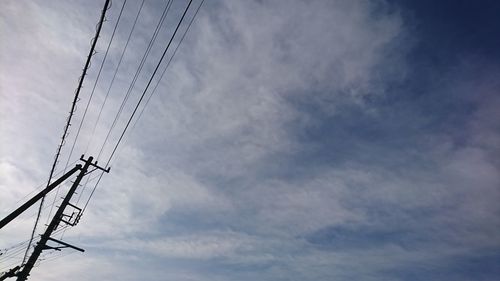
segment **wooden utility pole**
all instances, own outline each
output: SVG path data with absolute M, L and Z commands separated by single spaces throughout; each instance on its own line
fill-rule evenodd
M 97 167 L 97 162 L 92 163 L 94 157 L 90 157 L 86 160 L 84 159 L 82 154 L 81 160 L 85 162 L 84 165 L 60 206 L 46 230 L 41 236 L 40 240 L 35 247 L 33 252 L 26 263 L 21 271 L 17 273 L 17 281 L 26 281 L 31 271 L 43 250 L 48 249 L 55 249 L 46 245 L 49 240 L 56 242 L 65 246 L 66 247 L 70 247 L 80 251 L 84 251 L 82 249 L 75 247 L 61 241 L 54 239 L 50 237 L 52 233 L 57 227 L 63 218 L 64 211 L 67 206 L 70 205 L 70 201 L 72 197 L 80 183 L 83 177 L 88 174 L 88 168 L 91 166 L 109 173 L 109 168 L 106 170 L 98 166 Z
M 0 221 L 0 229 L 2 228 L 18 216 L 29 208 L 40 199 L 45 196 L 56 187 L 62 183 L 76 172 L 81 169 L 82 166 L 79 164 L 72 169 L 66 173 L 58 179 L 49 185 L 43 190 L 34 196 L 29 200 L 10 214 Z

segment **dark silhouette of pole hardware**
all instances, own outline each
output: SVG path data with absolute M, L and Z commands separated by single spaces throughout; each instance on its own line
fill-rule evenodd
M 69 215 L 63 214 L 61 220 L 63 222 L 67 224 L 67 225 L 74 226 L 78 223 L 82 214 L 82 209 L 70 203 L 67 204 L 77 210 L 77 212 L 72 211 L 71 215 Z
M 98 169 L 108 173 L 110 169 L 105 169 L 97 166 L 97 162 L 92 163 L 94 157 L 90 157 L 85 161 L 83 154 L 80 159 L 85 162 L 73 184 L 58 209 L 47 228 L 45 232 L 41 236 L 40 240 L 35 247 L 33 252 L 27 261 L 22 270 L 15 274 L 17 277 L 17 281 L 23 281 L 27 279 L 31 271 L 43 250 L 51 249 L 56 250 L 63 248 L 69 247 L 79 251 L 85 251 L 82 249 L 69 244 L 50 237 L 52 233 L 63 220 L 65 208 L 70 205 L 70 201 L 81 181 L 83 177 L 89 173 L 88 170 L 91 166 L 95 168 L 94 170 Z M 52 241 L 64 246 L 55 247 L 47 246 L 47 241 Z
M 1 276 L 0 277 L 0 281 L 10 277 L 15 277 L 16 271 L 20 269 L 20 266 L 17 266 L 13 268 L 8 271 Z
M 55 247 L 47 246 L 46 245 L 47 249 L 53 249 L 59 251 L 63 248 L 71 248 L 81 252 L 85 252 L 85 250 L 81 248 L 74 246 L 62 241 L 49 237 L 48 240 L 53 241 L 62 245 L 64 246 Z
M 43 190 L 34 196 L 29 200 L 10 214 L 0 221 L 0 229 L 2 228 L 30 207 L 47 194 L 60 184 L 62 183 L 76 172 L 82 168 L 82 165 L 78 164 L 76 166 L 65 174 L 48 186 Z
M 84 176 L 98 169 L 108 173 L 110 169 L 107 170 L 97 166 L 97 161 L 92 163 L 93 157 L 90 157 L 86 160 L 83 159 L 83 154 L 80 159 L 85 162 L 85 166 L 78 165 L 53 183 L 50 184 L 63 146 L 73 117 L 85 77 L 90 66 L 91 59 L 95 52 L 96 44 L 104 22 L 106 13 L 109 8 L 110 0 L 105 0 L 94 38 L 91 42 L 91 46 L 82 74 L 79 79 L 78 84 L 61 140 L 57 148 L 56 155 L 53 162 L 46 188 L 32 198 L 27 202 L 6 217 L 0 221 L 0 230 L 2 228 L 25 211 L 37 201 L 41 199 L 41 202 L 26 252 L 24 256 L 22 264 L 11 269 L 4 274 L 0 276 L 0 281 L 10 277 L 18 276 L 17 280 L 26 280 L 28 277 L 32 268 L 43 250 L 49 249 L 58 250 L 69 247 L 80 251 L 84 250 L 61 241 L 49 237 L 62 221 L 72 227 L 77 224 L 82 214 L 81 209 L 69 203 L 72 197 Z M 24 262 L 30 249 L 41 213 L 44 199 L 47 194 L 71 176 L 78 171 L 80 172 L 57 211 L 37 245 L 26 263 Z M 73 211 L 71 215 L 64 214 L 64 210 L 69 205 L 74 208 L 77 212 Z M 49 240 L 57 243 L 63 246 L 54 247 L 47 246 Z M 94 167 L 93 171 L 87 172 L 90 166 Z M 74 146 L 73 144 L 68 161 L 72 154 Z M 52 213 L 52 206 L 49 215 Z

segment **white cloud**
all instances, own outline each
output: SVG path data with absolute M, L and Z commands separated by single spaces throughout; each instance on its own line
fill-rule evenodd
M 337 99 L 356 101 L 369 93 L 367 89 L 379 79 L 376 68 L 385 58 L 384 48 L 394 40 L 401 28 L 400 18 L 395 14 L 373 15 L 371 4 L 353 1 L 337 2 L 269 2 L 222 2 L 206 4 L 164 82 L 134 134 L 128 136 L 110 175 L 105 177 L 80 225 L 67 235 L 68 239 L 115 237 L 126 243 L 136 242 L 138 250 L 172 253 L 173 257 L 204 257 L 231 256 L 264 258 L 270 254 L 260 253 L 262 246 L 248 250 L 256 242 L 245 236 L 216 234 L 203 239 L 203 229 L 198 236 L 164 237 L 155 242 L 142 241 L 141 235 L 156 233 L 171 212 L 187 212 L 217 214 L 222 220 L 239 215 L 242 208 L 250 211 L 246 218 L 248 225 L 263 223 L 264 233 L 269 233 L 269 223 L 296 234 L 314 230 L 328 224 L 342 222 L 356 217 L 335 202 L 336 189 L 323 189 L 330 179 L 314 183 L 311 190 L 302 190 L 297 186 L 264 182 L 238 196 L 210 183 L 207 179 L 216 177 L 223 181 L 239 177 L 255 177 L 257 168 L 277 153 L 288 153 L 299 148 L 289 127 L 308 123 L 309 115 L 299 112 L 289 99 L 311 99 L 325 111 L 330 113 Z M 49 167 L 52 151 L 60 136 L 61 129 L 83 61 L 82 54 L 86 54 L 99 8 L 97 4 L 67 3 L 59 7 L 9 2 L 2 15 L 5 34 L 15 40 L 8 44 L 2 40 L 2 64 L 1 73 L 2 124 L 2 165 L 10 167 L 7 172 L 24 167 L 36 172 L 36 179 L 44 179 L 46 171 L 38 167 Z M 123 69 L 133 69 L 141 55 L 140 47 L 146 37 L 142 35 L 132 43 Z M 89 271 L 110 275 L 101 265 L 94 271 L 95 261 L 92 254 L 85 264 L 65 263 L 69 272 Z M 72 130 L 73 134 L 88 96 L 99 60 L 95 57 Z M 118 106 L 122 93 L 112 92 L 102 121 L 109 125 L 114 112 L 107 109 Z M 85 145 L 92 126 L 85 124 L 82 133 L 83 142 L 77 146 L 78 155 Z M 125 89 L 130 76 L 121 72 L 117 88 Z M 102 101 L 107 82 L 98 85 L 95 100 Z M 90 108 L 88 120 L 95 120 L 98 108 L 95 104 Z M 148 3 L 147 12 L 152 18 L 160 12 L 151 8 L 154 3 Z M 99 126 L 95 139 L 104 139 L 105 130 Z M 120 49 L 115 46 L 110 56 L 116 62 Z M 28 14 L 24 22 L 15 21 L 15 15 Z M 140 23 L 139 30 L 150 31 L 145 28 L 149 20 Z M 111 25 L 107 24 L 103 38 L 109 35 Z M 124 30 L 116 41 L 123 43 Z M 126 22 L 130 23 L 133 14 L 129 13 Z M 130 101 L 138 100 L 135 92 Z M 116 128 L 123 128 L 123 119 Z M 156 55 L 162 45 L 152 52 Z M 131 111 L 127 106 L 124 116 Z M 103 79 L 109 78 L 110 69 Z M 144 83 L 145 75 L 138 83 Z
M 383 2 L 347 1 L 207 1 L 175 60 L 137 127 L 127 135 L 109 174 L 105 176 L 80 224 L 66 234 L 65 238 L 90 247 L 82 258 L 60 260 L 65 272 L 56 271 L 60 264 L 47 265 L 48 271 L 36 271 L 41 280 L 56 280 L 78 275 L 76 280 L 115 279 L 168 276 L 176 280 L 223 280 L 231 277 L 189 263 L 200 260 L 220 267 L 242 279 L 289 280 L 289 276 L 305 280 L 356 279 L 356 272 L 376 281 L 381 272 L 410 264 L 457 255 L 499 243 L 485 239 L 498 225 L 490 222 L 496 218 L 498 187 L 498 163 L 491 159 L 499 133 L 488 120 L 495 120 L 497 100 L 484 104 L 467 127 L 476 136 L 469 145 L 456 150 L 447 134 L 429 136 L 432 149 L 424 152 L 420 146 L 398 154 L 410 163 L 417 152 L 430 167 L 402 166 L 397 169 L 352 161 L 343 166 L 308 167 L 308 163 L 302 163 L 305 175 L 274 174 L 270 166 L 286 169 L 290 164 L 281 156 L 298 154 L 307 149 L 295 133 L 318 121 L 319 116 L 332 116 L 345 104 L 362 103 L 365 97 L 384 94 L 384 82 L 404 76 L 405 62 L 399 58 L 405 30 L 401 16 L 387 9 Z M 57 6 L 9 1 L 0 12 L 1 32 L 12 39 L 12 44 L 0 40 L 0 191 L 0 202 L 9 202 L 26 194 L 35 183 L 44 180 L 56 145 L 89 42 L 101 3 L 70 2 Z M 370 249 L 345 249 L 335 252 L 316 248 L 307 241 L 308 236 L 331 227 L 406 228 L 421 235 L 416 226 L 433 231 L 419 250 L 412 250 L 396 244 L 374 243 Z M 138 37 L 132 43 L 121 73 L 95 137 L 97 147 L 103 138 L 142 54 L 151 26 L 159 15 L 158 2 L 148 2 L 144 21 L 140 22 Z M 88 139 L 99 108 L 93 103 L 76 154 L 80 154 Z M 94 58 L 76 120 L 80 117 L 101 57 Z M 108 66 L 102 83 L 98 85 L 95 100 L 102 101 L 113 68 Z M 127 33 L 121 29 L 110 57 L 115 64 Z M 262 273 L 233 273 L 239 267 L 263 266 Z M 8 240 L 29 229 L 30 222 L 10 234 Z M 428 217 L 407 214 L 423 210 L 432 211 Z M 152 53 L 150 68 L 162 46 L 158 45 Z M 133 15 L 131 7 L 127 12 L 125 23 L 130 25 Z M 146 264 L 153 256 L 166 265 Z M 443 239 L 460 245 L 455 253 Z M 109 21 L 102 38 L 104 43 L 112 27 Z M 460 235 L 452 235 L 438 224 L 449 226 Z M 17 20 L 20 13 L 27 13 L 24 21 Z M 131 103 L 138 99 L 138 91 L 131 96 Z M 138 82 L 142 87 L 146 80 L 145 74 Z M 117 129 L 122 129 L 125 120 L 120 120 Z M 311 108 L 301 109 L 302 102 Z M 112 19 L 118 11 L 115 4 Z M 111 144 L 118 137 L 112 134 Z M 132 108 L 126 107 L 124 117 Z

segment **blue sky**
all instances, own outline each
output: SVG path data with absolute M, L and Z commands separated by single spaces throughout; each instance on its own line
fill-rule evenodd
M 80 224 L 66 232 L 63 239 L 86 249 L 84 254 L 76 253 L 55 260 L 59 254 L 49 253 L 31 275 L 40 280 L 237 280 L 498 280 L 500 256 L 500 195 L 499 60 L 500 5 L 492 1 L 206 1 L 138 123 L 127 135 L 112 164 L 112 172 L 103 179 Z M 0 214 L 4 215 L 46 179 L 103 1 L 7 1 L 0 13 Z M 151 35 L 166 1 L 147 0 L 88 153 L 97 154 Z M 76 144 L 74 160 L 84 151 L 105 94 L 141 1 L 128 1 L 80 136 Z M 123 128 L 186 2 L 176 0 L 116 127 Z M 122 2 L 115 0 L 105 23 L 75 118 L 80 120 Z M 28 238 L 35 209 L 31 210 L 1 233 L 0 250 Z M 63 163 L 69 154 L 68 144 L 63 149 Z M 112 143 L 118 139 L 118 129 L 111 134 Z M 89 197 L 89 188 L 81 191 L 83 199 Z M 47 209 L 41 219 L 47 220 Z

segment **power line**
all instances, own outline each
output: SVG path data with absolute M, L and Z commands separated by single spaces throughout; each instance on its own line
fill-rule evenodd
M 24 251 L 25 250 L 21 248 L 22 249 L 15 250 L 17 251 L 16 253 L 12 252 L 12 253 L 0 256 L 0 261 L 2 261 L 2 267 L 0 268 L 0 272 L 4 272 L 10 269 L 14 266 L 22 264 L 21 261 L 21 256 L 16 257 L 18 255 Z M 66 226 L 61 227 L 55 231 L 54 230 L 54 234 L 57 234 L 70 228 L 68 225 L 64 225 Z M 20 261 L 15 261 L 9 262 L 5 260 L 7 260 L 16 259 L 17 257 Z M 29 242 L 29 239 L 25 241 L 18 244 L 20 244 L 24 245 Z
M 119 13 L 118 17 L 108 44 L 101 64 L 97 75 L 90 95 L 87 103 L 81 120 L 73 143 L 68 157 L 65 166 L 64 170 L 65 172 L 68 166 L 80 133 L 83 124 L 90 104 L 91 102 L 97 85 L 104 65 L 106 61 L 108 54 L 110 48 L 112 43 L 123 12 L 127 0 L 124 0 Z M 56 194 L 49 213 L 47 223 L 50 218 L 56 199 L 60 189 L 59 186 L 56 191 Z M 111 7 L 107 8 L 110 9 Z
M 96 120 L 93 127 L 91 135 L 88 142 L 85 151 L 85 155 L 89 148 L 95 134 L 95 132 L 105 105 L 118 72 L 122 62 L 125 53 L 128 48 L 129 43 L 141 13 L 143 7 L 146 0 L 142 0 L 141 4 L 138 11 L 136 15 L 131 29 L 129 33 L 125 44 L 120 56 L 120 58 L 116 67 L 112 78 L 106 93 L 105 97 L 101 106 Z M 89 178 L 87 178 L 85 184 L 84 184 L 77 201 L 78 202 L 80 201 L 81 197 L 87 186 L 89 182 Z
M 125 104 L 127 101 L 136 82 L 140 72 L 141 72 L 144 65 L 155 41 L 164 22 L 172 4 L 172 0 L 169 0 L 166 5 L 158 22 L 151 38 L 149 42 L 145 52 L 142 57 L 138 67 L 130 84 L 118 111 L 115 117 L 103 143 L 98 154 L 97 159 L 99 159 L 102 153 L 111 133 L 117 122 L 117 121 L 121 114 Z M 100 175 L 84 207 L 82 212 L 86 209 L 87 205 L 94 193 L 96 187 L 100 181 L 103 174 Z M 106 165 L 109 165 L 109 160 L 108 162 Z M 86 187 L 87 183 L 83 186 Z
M 6 251 L 1 257 L 0 255 L 1 260 L 7 259 L 14 258 L 18 255 L 23 253 L 25 249 L 24 250 L 24 245 L 28 243 L 29 241 L 30 240 L 26 240 L 26 241 L 19 245 L 19 247 L 16 247 L 16 248 L 9 251 Z M 23 256 L 19 257 L 20 258 Z
M 65 170 L 68 166 L 68 163 L 71 157 L 80 132 L 85 118 L 90 104 L 94 94 L 97 85 L 104 65 L 105 63 L 111 46 L 118 26 L 127 0 L 124 0 L 124 1 L 121 8 L 109 42 L 106 49 L 105 53 L 93 86 L 89 99 L 87 103 L 80 123 L 72 146 L 66 163 Z
M 183 13 L 181 18 L 176 27 L 173 34 L 164 50 L 164 51 L 148 82 L 144 90 L 127 123 L 110 156 L 107 162 L 106 167 L 112 159 L 117 148 L 121 142 L 125 133 L 126 133 L 128 127 L 145 95 L 147 91 L 165 56 L 178 30 L 183 21 L 186 14 L 193 0 L 190 0 L 186 8 Z
M 26 245 L 29 241 L 29 239 L 26 240 L 21 242 L 9 248 L 5 249 L 3 249 L 3 253 L 0 257 L 0 261 L 2 261 L 5 259 L 11 259 L 20 254 L 24 251 L 24 245 Z M 54 235 L 55 234 L 59 233 L 65 230 L 70 227 L 67 225 L 60 227 L 58 230 L 54 231 Z M 22 258 L 20 257 L 19 257 L 17 258 Z
M 14 245 L 7 248 L 0 249 L 0 258 L 3 257 L 4 254 L 12 250 L 12 249 L 16 249 L 16 248 L 21 246 L 30 240 L 26 240 L 26 241 L 18 243 Z
M 147 84 L 128 121 L 124 129 L 121 134 L 119 139 L 114 148 L 105 166 L 108 166 L 112 159 L 116 150 L 121 142 L 125 133 L 126 133 L 127 129 L 137 110 L 147 91 L 165 56 L 179 28 L 182 23 L 187 12 L 192 3 L 192 0 L 190 0 L 183 13 L 175 29 L 156 66 Z M 103 175 L 102 172 L 92 191 L 83 209 L 82 208 L 82 213 L 84 212 L 94 193 Z
M 32 190 L 14 203 L 13 202 L 12 206 L 16 206 L 19 203 L 25 199 L 29 196 L 38 191 L 41 189 L 46 187 L 46 183 L 42 183 L 38 185 Z M 62 174 L 64 171 L 62 170 L 55 173 L 54 176 L 58 176 Z M 9 208 L 10 207 L 5 207 L 7 208 L 2 209 L 2 212 L 7 212 Z M 76 163 L 79 160 L 76 160 L 71 163 L 70 162 L 70 166 Z
M 40 259 L 40 263 L 38 264 L 46 263 L 46 262 L 55 260 L 76 253 L 76 251 L 71 251 L 73 252 L 61 253 L 58 255 L 51 256 Z
M 131 130 L 135 130 L 134 129 L 142 116 L 153 95 L 154 95 L 163 77 L 170 65 L 179 48 L 183 41 L 199 11 L 204 1 L 205 0 L 202 0 L 190 21 L 179 42 L 174 50 L 172 55 L 166 65 L 166 66 L 162 72 L 159 79 L 158 79 L 156 84 L 141 110 L 138 117 L 134 123 Z
M 75 111 L 76 105 L 79 99 L 79 95 L 82 88 L 83 82 L 90 64 L 91 59 L 94 53 L 95 48 L 102 26 L 104 19 L 110 0 L 106 0 L 98 25 L 88 56 L 80 79 L 78 85 L 72 104 L 71 108 L 64 130 L 61 140 L 60 144 L 58 146 L 55 158 L 51 168 L 47 186 L 49 185 L 54 173 L 58 160 L 61 150 L 67 136 L 69 128 L 71 124 L 71 120 Z M 42 197 L 39 208 L 39 211 L 33 229 L 28 247 L 25 254 L 23 258 L 23 264 L 25 263 L 29 249 L 33 240 L 34 236 L 40 216 L 41 210 L 43 206 L 44 200 L 45 197 Z
M 132 91 L 146 61 L 155 42 L 159 32 L 164 22 L 169 10 L 173 0 L 169 0 L 166 5 L 161 16 L 159 21 L 157 24 L 153 34 L 149 42 L 145 52 L 142 57 L 139 65 L 130 84 L 118 111 L 106 136 L 104 141 L 98 154 L 97 159 L 101 159 L 100 158 L 107 142 L 119 118 Z
M 99 159 L 107 142 L 112 131 L 123 109 L 125 104 L 128 99 L 137 79 L 150 52 L 160 30 L 170 9 L 173 0 L 169 0 L 166 5 L 158 22 L 151 38 L 149 42 L 146 50 L 142 57 L 137 70 L 122 102 L 119 109 L 117 113 L 102 145 L 98 154 L 97 159 Z M 116 69 L 114 74 L 113 79 L 108 89 L 106 97 L 107 97 L 112 86 L 115 77 L 118 70 L 119 64 Z M 83 209 L 84 211 L 87 206 L 90 199 L 94 193 L 96 187 L 94 187 Z M 132 34 L 133 28 L 129 35 L 127 42 L 128 43 Z M 88 183 L 88 178 L 84 185 L 83 189 L 85 189 Z M 102 175 L 101 173 L 96 185 L 100 182 Z M 139 14 L 138 14 L 134 23 L 134 27 L 137 20 Z M 122 57 L 125 51 L 125 49 L 123 50 Z M 104 105 L 102 105 L 101 112 Z M 77 199 L 80 200 L 81 196 Z M 110 164 L 108 162 L 106 165 Z M 142 10 L 142 4 L 141 7 Z M 95 132 L 95 126 L 94 129 Z
M 125 45 L 123 49 L 118 63 L 114 71 L 114 73 L 112 79 L 108 88 L 104 99 L 99 110 L 98 116 L 94 124 L 93 129 L 85 150 L 85 154 L 87 152 L 89 148 L 95 134 L 95 131 L 100 120 L 101 115 L 103 111 L 103 109 L 106 103 L 117 74 L 122 62 L 125 53 L 128 48 L 129 43 L 134 30 L 135 30 L 136 25 L 141 13 L 145 0 L 142 0 L 140 7 L 136 15 L 135 19 L 129 34 Z
M 107 161 L 106 166 L 110 164 L 130 124 L 143 100 L 165 57 L 193 1 L 190 0 L 181 17 L 150 78 L 122 132 Z M 105 4 L 92 45 L 83 73 L 79 80 L 79 84 L 75 96 L 60 145 L 59 145 L 49 179 L 47 184 L 50 184 L 63 145 L 68 134 L 71 119 L 76 110 L 76 105 L 86 72 L 90 66 L 90 59 L 94 54 L 94 50 L 102 25 L 109 1 L 107 0 Z M 172 0 L 169 0 L 165 9 L 148 46 L 134 78 L 131 83 L 124 100 L 101 148 L 99 155 L 101 155 L 109 135 L 116 124 L 116 120 L 118 119 L 129 96 L 145 63 L 172 3 Z M 134 129 L 151 99 L 157 90 L 158 86 L 177 52 L 199 11 L 204 1 L 202 0 L 200 3 L 167 63 L 149 96 L 147 97 L 146 101 L 132 127 Z M 68 158 L 66 162 L 66 169 L 72 154 L 93 95 L 114 36 L 123 11 L 125 6 L 126 0 L 125 0 L 121 9 L 103 60 L 93 87 L 89 100 L 87 104 Z M 10 251 L 8 255 L 1 255 L 0 259 L 15 259 L 23 251 L 22 246 L 29 242 L 28 246 L 21 265 L 23 265 L 31 245 L 43 205 L 43 198 L 38 211 L 36 223 L 31 238 L 27 241 L 21 243 Z M 119 64 L 116 69 L 105 99 L 102 105 L 96 122 L 94 128 L 93 136 L 102 111 L 117 72 L 119 67 Z M 126 49 L 145 0 L 143 0 L 130 34 L 120 59 L 120 64 Z M 55 253 L 49 253 L 40 260 L 44 262 L 56 259 L 72 253 L 52 256 Z M 100 173 L 99 178 L 90 195 L 81 213 L 83 213 L 92 197 L 102 177 Z M 65 232 L 70 227 L 66 225 L 53 233 Z M 57 192 L 49 214 L 50 216 L 57 197 Z
M 94 181 L 100 176 L 98 175 L 93 177 L 88 177 L 89 180 L 88 181 L 89 183 Z M 29 216 L 24 217 L 25 220 L 35 217 L 37 214 L 36 212 L 31 215 L 27 215 Z M 50 205 L 46 205 L 48 206 L 44 206 L 42 210 L 43 211 L 51 207 Z M 29 209 L 30 208 L 26 209 L 29 210 Z

